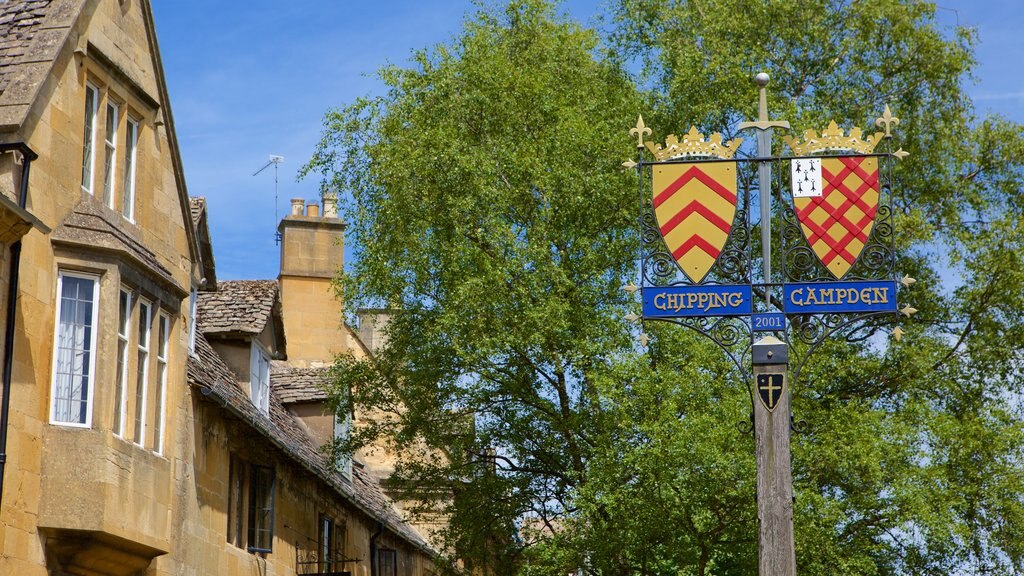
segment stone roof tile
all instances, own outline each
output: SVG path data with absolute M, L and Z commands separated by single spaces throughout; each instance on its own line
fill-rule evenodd
M 276 280 L 234 280 L 217 282 L 217 291 L 199 293 L 197 312 L 199 328 L 206 334 L 258 334 L 262 332 L 270 319 L 278 294 L 278 288 Z
M 302 368 L 288 366 L 285 362 L 273 361 L 271 365 L 271 386 L 285 404 L 305 402 L 318 402 L 327 400 L 326 389 L 330 382 L 330 368 L 326 367 Z
M 84 0 L 0 0 L 0 128 L 11 129 L 20 125 L 64 44 L 74 22 L 81 10 Z

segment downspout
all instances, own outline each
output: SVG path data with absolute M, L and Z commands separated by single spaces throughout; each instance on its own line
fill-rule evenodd
M 377 531 L 371 535 L 369 543 L 370 551 L 370 576 L 378 576 L 377 555 L 377 539 L 381 536 L 384 527 L 382 522 L 378 521 L 377 524 Z
M 19 280 L 20 258 L 22 245 L 20 239 L 11 245 L 10 253 L 9 283 L 5 322 L 2 385 L 2 404 L 0 404 L 0 508 L 3 500 L 7 440 L 14 353 L 15 326 Z M 21 143 L 15 148 L 22 153 L 23 167 L 19 190 L 18 205 L 22 210 L 26 208 L 31 161 L 38 157 L 27 145 Z

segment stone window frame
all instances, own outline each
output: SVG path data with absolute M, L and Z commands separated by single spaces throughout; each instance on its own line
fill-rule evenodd
M 98 324 L 100 301 L 100 275 L 68 269 L 58 269 L 55 296 L 54 336 L 52 349 L 51 380 L 49 407 L 49 422 L 53 425 L 90 429 L 93 423 L 93 408 L 97 383 L 96 372 L 97 368 Z M 91 313 L 88 319 L 90 323 L 89 333 L 87 366 L 82 367 L 88 369 L 85 394 L 85 413 L 83 422 L 58 420 L 57 410 L 61 336 L 61 318 L 65 304 L 62 295 L 64 284 L 64 279 L 69 277 L 92 282 Z
M 82 182 L 82 190 L 96 197 L 97 144 L 102 142 L 105 147 L 107 141 L 105 115 L 101 116 L 99 111 L 106 111 L 109 104 L 117 108 L 115 165 L 112 169 L 112 188 L 109 202 L 99 197 L 101 204 L 120 214 L 124 219 L 132 224 L 137 224 L 136 214 L 139 189 L 137 185 L 140 159 L 139 148 L 145 141 L 147 129 L 159 125 L 159 104 L 115 65 L 100 54 L 98 58 L 86 60 L 85 87 L 96 91 L 91 153 L 91 182 L 88 188 Z M 130 173 L 123 171 L 118 175 L 117 164 L 130 169 Z M 125 205 L 125 200 L 130 200 L 130 206 Z M 132 136 L 132 144 L 127 140 Z M 85 169 L 83 165 L 83 181 Z
M 347 523 L 345 519 L 338 520 L 332 515 L 321 511 L 318 515 L 317 534 L 317 558 L 318 568 L 321 572 L 330 573 L 343 570 L 346 558 L 344 552 L 347 541 Z
M 229 544 L 253 554 L 272 554 L 276 508 L 276 470 L 274 466 L 256 464 L 232 452 L 229 461 L 228 507 L 226 539 Z M 262 495 L 264 501 L 261 505 L 258 501 Z M 261 509 L 263 514 L 257 514 Z

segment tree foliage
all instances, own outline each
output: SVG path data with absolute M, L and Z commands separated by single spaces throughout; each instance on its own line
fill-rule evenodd
M 900 270 L 920 280 L 910 292 L 917 314 L 901 344 L 880 339 L 830 342 L 815 354 L 794 391 L 794 409 L 808 430 L 793 437 L 797 554 L 800 574 L 1010 574 L 1024 572 L 1024 468 L 1020 385 L 1024 380 L 1024 196 L 1021 192 L 1022 127 L 998 117 L 977 118 L 963 87 L 974 65 L 972 31 L 941 26 L 931 4 L 916 1 L 618 0 L 611 9 L 604 41 L 540 0 L 517 0 L 505 7 L 481 7 L 450 43 L 415 53 L 409 65 L 380 71 L 388 92 L 327 114 L 325 133 L 306 171 L 322 174 L 324 190 L 342 190 L 355 259 L 338 281 L 348 309 L 386 306 L 393 314 L 386 346 L 371 360 L 339 359 L 339 397 L 364 415 L 346 450 L 384 441 L 403 455 L 395 484 L 413 486 L 426 511 L 442 511 L 449 520 L 443 539 L 449 554 L 497 574 L 562 574 L 578 568 L 596 574 L 751 574 L 756 571 L 757 531 L 752 441 L 735 427 L 749 417 L 750 398 L 719 353 L 705 341 L 672 325 L 646 324 L 650 347 L 635 344 L 636 327 L 623 319 L 637 305 L 622 287 L 636 276 L 638 181 L 618 165 L 634 153 L 625 132 L 641 111 L 658 136 L 696 126 L 732 136 L 736 123 L 756 115 L 755 71 L 769 72 L 772 116 L 789 120 L 795 131 L 824 127 L 828 120 L 868 128 L 887 103 L 898 117 L 897 142 L 912 155 L 898 166 L 894 182 Z

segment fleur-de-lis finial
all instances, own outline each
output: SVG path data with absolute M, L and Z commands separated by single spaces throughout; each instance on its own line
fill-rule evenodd
M 886 105 L 882 117 L 875 119 L 875 125 L 879 127 L 884 125 L 885 129 L 884 138 L 891 138 L 891 126 L 896 126 L 900 124 L 900 119 L 893 116 L 888 105 Z
M 644 146 L 643 140 L 645 135 L 649 136 L 652 134 L 652 130 L 646 126 L 643 120 L 642 115 L 638 115 L 637 123 L 635 128 L 630 129 L 629 134 L 637 137 L 637 148 L 643 148 Z

